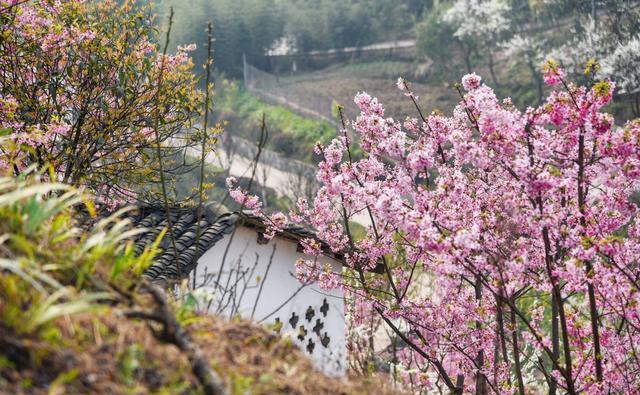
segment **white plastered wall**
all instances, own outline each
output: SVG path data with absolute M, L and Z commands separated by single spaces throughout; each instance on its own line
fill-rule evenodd
M 297 250 L 297 242 L 277 236 L 265 244 L 258 244 L 258 234 L 254 228 L 239 226 L 234 233 L 220 240 L 199 259 L 197 269 L 191 273 L 196 276 L 196 294 L 202 308 L 213 314 L 222 314 L 228 318 L 237 315 L 264 324 L 275 324 L 279 321 L 282 325 L 280 332 L 288 336 L 308 354 L 319 369 L 332 376 L 340 376 L 345 373 L 346 363 L 344 307 L 342 290 L 322 291 L 316 284 L 302 284 L 294 277 L 296 260 L 305 256 Z M 340 263 L 330 258 L 322 258 L 321 263 L 330 263 L 334 271 L 342 271 Z M 220 266 L 224 259 L 224 264 L 220 273 Z M 189 283 L 193 285 L 193 276 Z

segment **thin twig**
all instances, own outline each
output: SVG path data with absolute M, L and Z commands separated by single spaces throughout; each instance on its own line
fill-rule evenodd
M 250 318 L 251 319 L 253 319 L 260 297 L 270 269 L 273 262 L 274 254 L 275 256 L 276 248 L 277 244 L 274 243 L 272 252 L 266 269 L 259 288 L 254 304 Z
M 156 309 L 152 313 L 148 313 L 139 311 L 133 311 L 126 313 L 128 317 L 154 321 L 163 325 L 162 333 L 154 333 L 158 339 L 173 344 L 184 353 L 185 353 L 191 365 L 192 371 L 200 383 L 205 394 L 210 395 L 226 395 L 228 394 L 221 379 L 217 374 L 210 366 L 203 352 L 196 344 L 192 342 L 187 332 L 183 329 L 169 306 L 165 292 L 159 286 L 148 283 L 144 285 L 143 290 L 147 291 L 152 297 L 156 304 Z
M 193 290 L 196 286 L 197 270 L 197 259 L 200 247 L 199 244 L 201 233 L 200 219 L 202 214 L 204 177 L 205 173 L 206 147 L 208 136 L 207 130 L 208 126 L 208 119 L 210 95 L 210 67 L 212 63 L 212 43 L 213 39 L 212 32 L 212 25 L 209 21 L 207 30 L 208 34 L 207 59 L 205 69 L 205 91 L 204 114 L 204 120 L 203 124 L 201 148 L 200 169 L 198 193 L 199 200 L 196 214 L 197 228 L 196 226 L 195 251 L 192 264 L 194 265 L 193 282 Z
M 254 159 L 252 173 L 247 188 L 247 192 L 249 192 L 253 183 L 261 155 L 267 140 L 268 133 L 266 127 L 265 114 L 263 113 L 262 117 L 261 132 L 256 155 Z M 221 264 L 216 278 L 215 283 L 218 284 L 222 275 L 228 253 L 231 245 L 236 233 L 237 224 L 233 229 L 223 255 Z M 243 201 L 239 210 L 239 216 L 241 216 L 246 202 L 246 197 Z
M 156 152 L 158 161 L 163 199 L 168 228 L 174 254 L 174 262 L 178 267 L 178 256 L 174 232 L 171 219 L 166 189 L 162 157 L 160 144 L 159 127 L 159 118 L 160 94 L 162 90 L 162 81 L 165 68 L 166 57 L 170 36 L 171 29 L 173 21 L 173 7 L 170 7 L 169 21 L 165 39 L 165 43 L 162 56 L 161 65 L 158 77 L 155 108 L 154 131 L 156 146 Z M 177 272 L 180 273 L 180 268 L 177 267 Z

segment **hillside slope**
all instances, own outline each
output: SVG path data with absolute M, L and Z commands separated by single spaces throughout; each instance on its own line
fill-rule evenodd
M 370 377 L 330 378 L 314 370 L 310 361 L 287 337 L 276 334 L 274 330 L 243 321 L 227 321 L 218 317 L 198 315 L 195 298 L 184 288 L 179 299 L 142 280 L 141 275 L 153 261 L 156 246 L 137 252 L 129 239 L 138 232 L 119 216 L 88 219 L 87 213 L 95 215 L 95 209 L 89 197 L 66 185 L 39 182 L 45 175 L 33 173 L 20 178 L 0 177 L 0 393 L 25 394 L 201 394 L 361 394 L 366 393 L 397 394 L 391 385 Z M 81 229 L 78 218 L 84 218 Z

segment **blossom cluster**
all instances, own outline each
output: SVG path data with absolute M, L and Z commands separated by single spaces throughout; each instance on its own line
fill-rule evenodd
M 228 177 L 226 180 L 226 184 L 229 191 L 229 195 L 235 202 L 239 204 L 242 210 L 247 210 L 252 214 L 261 218 L 265 221 L 266 227 L 264 234 L 265 239 L 270 239 L 274 237 L 277 232 L 281 232 L 288 223 L 288 219 L 283 213 L 279 212 L 268 214 L 262 210 L 262 204 L 258 197 L 241 188 L 238 184 L 238 180 L 234 177 Z
M 632 120 L 620 128 L 603 108 L 611 101 L 616 84 L 608 79 L 586 87 L 567 82 L 563 68 L 550 60 L 545 68 L 544 81 L 554 89 L 540 107 L 518 111 L 508 99 L 502 100 L 473 73 L 462 78 L 461 101 L 450 117 L 435 114 L 402 122 L 385 117 L 382 103 L 363 92 L 354 97 L 361 114 L 347 126 L 354 132 L 364 155 L 354 160 L 351 135 L 344 129 L 334 141 L 316 149 L 323 158 L 316 177 L 322 186 L 313 202 L 300 201 L 292 218 L 308 223 L 333 251 L 343 253 L 352 272 L 339 283 L 357 302 L 352 312 L 354 321 L 369 319 L 372 313 L 384 319 L 408 343 L 399 360 L 408 376 L 428 388 L 438 386 L 458 391 L 456 379 L 462 377 L 464 390 L 497 393 L 515 393 L 552 385 L 569 393 L 629 393 L 640 387 L 636 372 L 640 364 L 635 348 L 640 342 L 640 249 L 637 210 L 631 199 L 640 178 L 640 123 Z M 357 240 L 345 224 L 364 213 L 370 220 L 366 234 Z M 300 267 L 301 279 L 318 280 L 318 271 Z M 404 94 L 411 93 L 408 84 L 400 78 L 397 85 Z M 523 370 L 526 357 L 541 361 Z M 375 266 L 383 266 L 383 274 L 370 273 Z
M 640 91 L 640 73 L 637 66 L 640 61 L 640 37 L 636 22 L 640 16 L 640 11 L 635 2 L 616 2 L 614 8 L 601 7 L 595 20 L 592 13 L 587 17 L 577 18 L 568 40 L 558 47 L 546 52 L 539 48 L 540 52 L 559 61 L 571 72 L 578 74 L 583 73 L 583 63 L 588 59 L 596 59 L 602 66 L 600 71 L 601 75 L 614 79 L 618 84 L 619 88 L 617 93 L 621 95 L 637 95 Z
M 0 172 L 11 172 L 16 175 L 33 164 L 40 166 L 50 165 L 62 181 L 89 187 L 99 200 L 112 204 L 133 199 L 140 179 L 151 181 L 157 176 L 147 162 L 150 148 L 156 144 L 156 132 L 161 143 L 180 132 L 197 111 L 201 97 L 187 52 L 194 50 L 194 45 L 181 47 L 176 55 L 161 55 L 152 40 L 155 33 L 152 18 L 132 0 L 117 2 L 54 1 L 38 0 L 34 1 L 0 1 L 0 129 L 5 137 L 0 142 Z

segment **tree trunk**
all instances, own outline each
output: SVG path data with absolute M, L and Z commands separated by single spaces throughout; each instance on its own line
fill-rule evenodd
M 500 84 L 498 82 L 494 68 L 494 63 L 493 52 L 489 50 L 489 61 L 488 65 L 490 73 L 494 86 L 495 90 L 500 88 Z
M 480 350 L 477 354 L 476 359 L 476 363 L 478 371 L 476 375 L 476 395 L 482 395 L 487 394 L 487 388 L 486 377 L 482 374 L 480 370 L 484 364 L 484 351 Z M 480 275 L 476 275 L 475 292 L 475 298 L 479 306 L 482 302 L 482 285 Z M 478 331 L 481 329 L 481 322 L 476 320 L 475 326 Z
M 519 394 L 523 395 L 525 394 L 525 390 L 520 360 L 518 340 L 518 334 L 516 316 L 515 312 L 512 308 L 511 311 L 510 318 L 513 348 L 514 360 L 515 373 L 517 380 L 518 384 Z M 515 304 L 515 300 L 513 303 Z
M 559 319 L 558 304 L 555 297 L 555 294 L 552 294 L 551 302 L 552 306 L 552 332 L 552 348 L 553 360 L 558 361 L 560 352 L 559 337 Z M 551 375 L 551 380 L 549 386 L 549 395 L 555 395 L 557 390 L 557 383 L 554 377 Z

